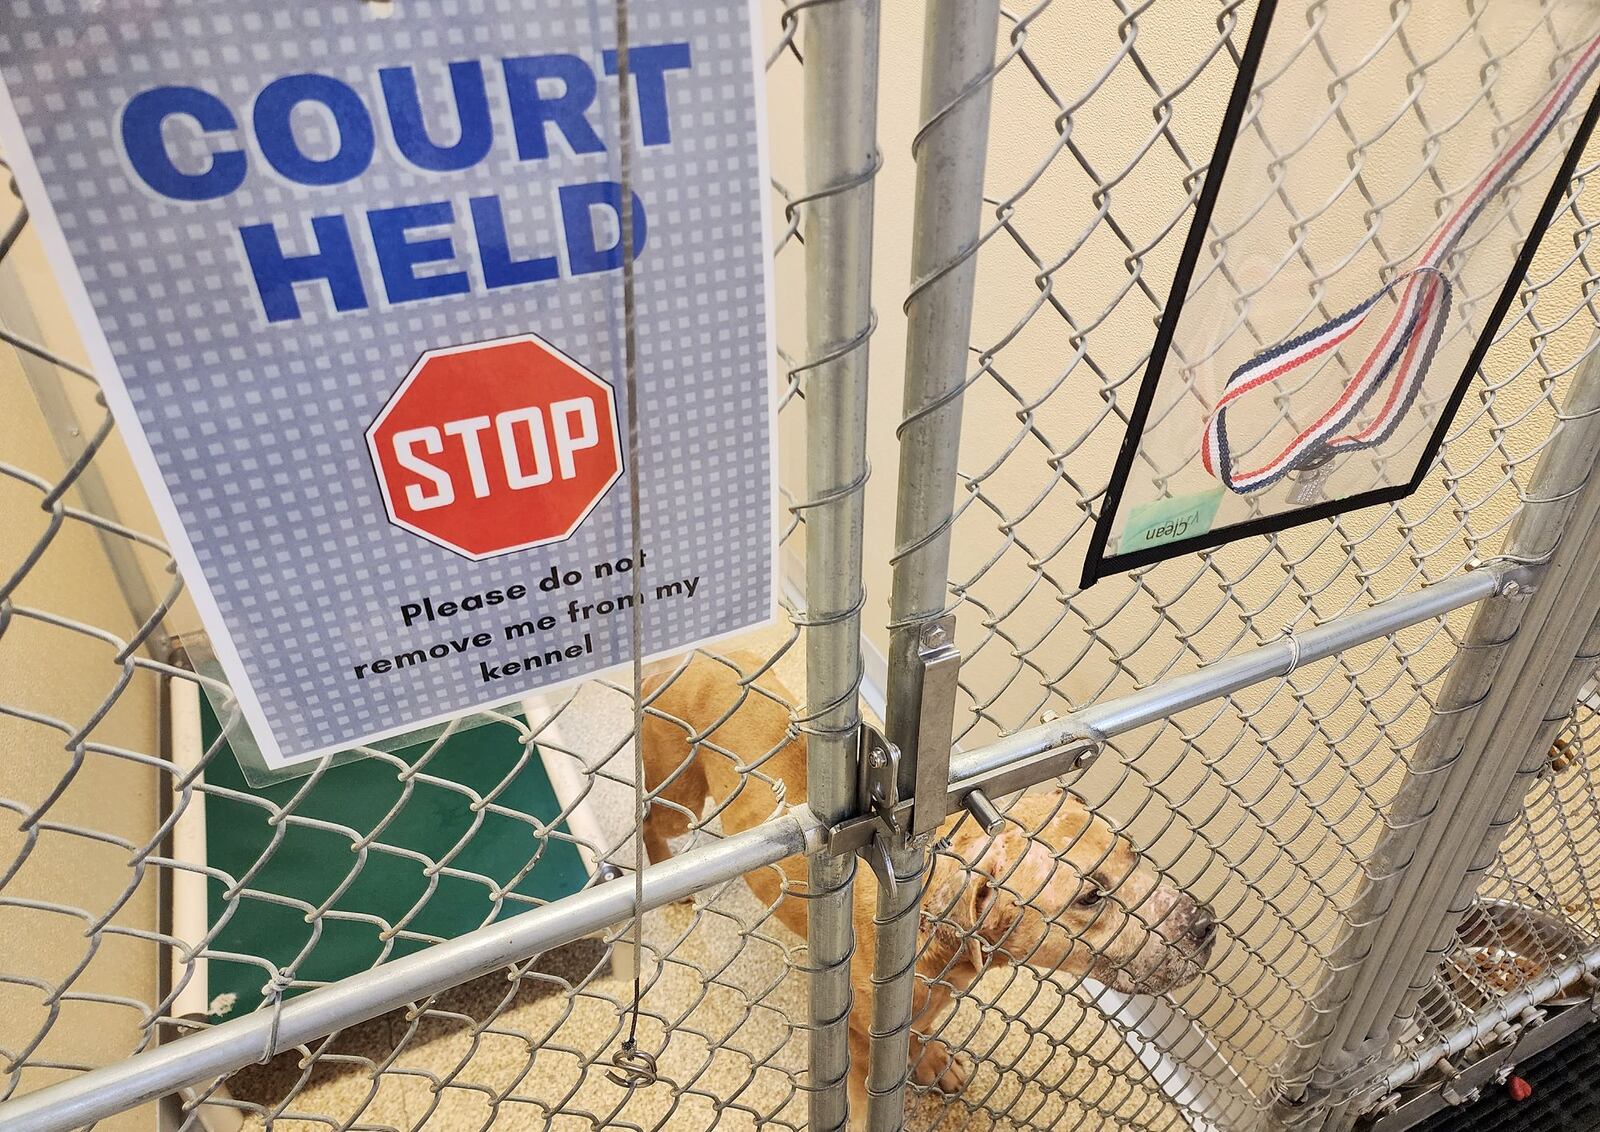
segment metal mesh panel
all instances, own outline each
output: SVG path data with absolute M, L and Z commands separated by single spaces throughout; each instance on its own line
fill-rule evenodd
M 1484 877 L 1475 906 L 1458 929 L 1456 947 L 1445 955 L 1399 1054 L 1409 1059 L 1435 1046 L 1516 996 L 1527 997 L 1529 1007 L 1555 1007 L 1588 1002 L 1597 987 L 1590 973 L 1600 958 L 1600 910 L 1597 906 L 1595 843 L 1600 804 L 1593 773 L 1600 722 L 1591 686 L 1560 730 L 1543 769 L 1526 796 L 1524 809 L 1506 830 L 1498 853 Z M 1510 1032 L 1503 1026 L 1472 1046 L 1463 1059 L 1504 1042 Z
M 1044 2 L 1004 12 L 993 79 L 992 129 L 950 568 L 950 607 L 959 615 L 964 708 L 956 734 L 969 748 L 1029 725 L 1043 712 L 1065 712 L 1188 671 L 1237 649 L 1322 623 L 1493 557 L 1520 506 L 1594 325 L 1589 154 L 1423 489 L 1406 501 L 1161 564 L 1078 592 L 1075 582 L 1140 377 L 1250 14 L 1248 4 L 1116 6 L 1121 16 Z M 1365 866 L 1467 623 L 1459 612 L 1119 738 L 1072 787 L 1177 888 L 1209 904 L 1222 927 L 1207 973 L 1163 1000 L 1121 997 L 1084 980 L 1083 963 L 994 964 L 945 1017 L 916 1023 L 972 1057 L 978 1086 L 953 1099 L 919 1086 L 930 1123 L 959 1128 L 974 1110 L 1025 1127 L 1253 1127 L 1284 1090 L 1280 1072 L 1304 1029 L 1356 897 L 1371 880 Z M 1384 185 L 1431 178 L 1447 202 L 1471 177 L 1440 175 L 1428 144 L 1410 145 L 1403 171 L 1379 170 L 1369 156 L 1383 145 L 1342 111 L 1352 88 L 1381 89 L 1396 129 L 1431 138 L 1454 129 L 1510 129 L 1495 94 L 1511 53 L 1533 36 L 1563 58 L 1579 45 L 1551 5 L 1519 39 L 1495 24 L 1493 8 L 1469 3 L 1444 13 L 1407 4 L 1356 9 L 1314 4 L 1280 10 L 1302 64 L 1318 66 L 1328 105 L 1304 109 L 1300 126 L 1347 157 L 1318 195 L 1290 197 L 1273 167 L 1263 170 L 1262 202 L 1289 211 L 1293 236 L 1324 211 L 1356 198 L 1370 223 L 1352 247 L 1303 249 L 1281 268 L 1312 323 L 1339 313 L 1323 301 L 1317 280 L 1354 255 L 1376 256 L 1383 278 L 1404 268 L 1416 249 L 1384 243 Z M 1477 76 L 1461 99 L 1492 119 L 1433 119 L 1416 93 L 1434 73 Z M 1247 114 L 1245 129 L 1268 151 L 1285 154 L 1307 143 Z M 1493 289 L 1471 295 L 1455 334 L 1478 335 Z M 1022 885 L 1013 897 L 1063 925 L 1068 913 Z M 1524 174 L 1537 185 L 1560 158 L 1554 148 Z M 1501 237 L 1523 233 L 1509 205 L 1495 215 Z M 1081 848 L 1051 843 L 1063 860 Z
M 202 751 L 180 752 L 155 727 L 165 682 L 209 685 L 224 728 L 234 725 L 226 686 L 192 672 L 181 647 L 169 661 L 172 624 L 193 627 L 173 564 L 144 516 L 122 516 L 104 484 L 132 480 L 113 422 L 55 313 L 59 303 L 13 183 L 0 198 L 0 335 L 16 358 L 4 360 L 7 438 L 0 446 L 6 537 L 0 570 L 0 731 L 9 764 L 0 804 L 9 814 L 0 864 L 0 932 L 9 940 L 0 970 L 0 1100 L 134 1053 L 228 1014 L 228 1003 L 198 998 L 208 1017 L 178 1017 L 212 969 L 251 967 L 268 1004 L 321 984 L 299 969 L 326 935 L 361 932 L 373 964 L 439 941 L 442 921 L 452 936 L 544 902 L 518 889 L 557 842 L 576 846 L 593 883 L 634 868 L 630 694 L 618 686 L 590 685 L 573 695 L 459 721 L 415 757 L 365 750 L 367 774 L 384 780 L 388 810 L 359 826 L 307 811 L 321 781 L 343 769 L 327 759 L 284 800 L 207 780 L 215 759 L 232 759 L 220 737 Z M 739 881 L 645 916 L 641 1047 L 658 1057 L 660 1084 L 635 1092 L 605 1080 L 633 992 L 627 924 L 264 1063 L 185 1098 L 187 1120 L 218 1121 L 230 1112 L 276 1127 L 469 1127 L 501 1117 L 579 1128 L 610 1121 L 641 1128 L 804 1125 L 805 946 Z M 787 145 L 773 155 L 776 301 L 786 309 L 804 309 L 798 147 Z M 197 813 L 221 803 L 268 846 L 246 872 L 211 867 L 187 835 Z M 287 964 L 222 949 L 216 937 L 233 917 L 269 906 L 291 911 L 298 955 Z M 274 856 L 293 838 L 343 860 L 344 876 L 318 901 L 283 894 L 273 878 Z M 770 89 L 789 106 L 799 86 L 798 5 L 766 4 Z M 803 695 L 801 628 L 788 624 L 740 644 L 748 681 L 769 667 Z M 502 760 L 467 787 L 446 764 L 451 744 L 476 726 L 509 733 Z M 786 380 L 778 411 L 787 451 L 803 451 L 804 340 L 778 343 Z M 780 554 L 803 559 L 804 467 L 783 469 Z M 403 876 L 419 896 L 401 915 L 373 916 L 352 893 L 378 873 Z M 520 774 L 541 759 L 558 783 L 559 812 L 531 812 L 512 800 Z M 409 811 L 461 832 L 447 847 L 424 853 L 392 836 Z M 701 757 L 734 759 L 742 778 L 781 805 L 783 786 L 753 757 L 702 744 Z M 678 808 L 657 789 L 655 804 L 689 826 L 676 848 L 718 837 L 719 818 Z M 517 869 L 481 871 L 478 838 L 516 841 L 526 852 Z M 35 418 L 34 397 L 66 455 L 25 443 L 21 425 Z M 82 594 L 87 585 L 118 581 L 141 621 Z M 69 666 L 82 676 L 55 690 Z

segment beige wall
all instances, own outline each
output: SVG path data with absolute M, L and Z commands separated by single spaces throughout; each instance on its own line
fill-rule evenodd
M 43 545 L 0 617 L 0 793 L 9 812 L 0 822 L 0 863 L 20 865 L 4 886 L 7 898 L 81 910 L 81 916 L 13 906 L 0 907 L 0 970 L 40 984 L 0 983 L 0 1048 L 17 1055 L 48 1025 L 48 1037 L 27 1060 L 96 1066 L 129 1054 L 140 1042 L 144 1005 L 156 1001 L 157 949 L 125 932 L 156 929 L 155 874 L 135 875 L 129 862 L 157 829 L 156 775 L 138 761 L 158 754 L 158 681 L 146 672 L 128 673 L 115 654 L 136 629 L 98 533 L 83 521 L 41 510 L 42 490 L 23 476 L 54 485 L 67 468 L 57 441 L 75 450 L 101 417 L 89 383 L 30 361 L 33 376 L 46 385 L 46 398 L 66 392 L 66 405 L 47 420 L 18 351 L 0 346 L 0 465 L 13 474 L 0 475 L 0 578 L 10 578 Z M 31 233 L 27 231 L 0 268 L 0 322 L 73 358 L 80 356 Z M 115 439 L 95 462 L 139 529 L 154 530 L 124 451 Z M 22 1077 L 23 1092 L 61 1076 L 58 1070 L 30 1069 Z M 151 1114 L 143 1110 L 108 1123 L 114 1128 L 148 1128 Z M 142 566 L 158 579 L 164 556 L 141 550 Z M 67 507 L 86 506 L 76 488 L 63 497 Z M 85 995 L 115 996 L 129 1003 L 84 1002 Z M 109 702 L 109 710 L 87 734 L 78 733 Z M 46 995 L 65 985 L 70 992 L 50 1007 Z M 95 948 L 87 929 L 107 917 Z
M 1065 673 L 1088 629 L 1121 608 L 1134 584 L 1113 577 L 1080 597 L 1076 590 L 1089 528 L 1079 500 L 1102 491 L 1124 427 L 1106 413 L 1099 388 L 1058 317 L 1038 307 L 1037 269 L 1003 234 L 988 242 L 980 258 L 973 345 L 994 344 L 1022 325 L 996 356 L 995 368 L 1026 400 L 1046 396 L 1031 418 L 1057 452 L 1072 447 L 1058 478 L 1046 462 L 1052 451 L 1023 434 L 1018 401 L 983 377 L 967 397 L 961 467 L 970 475 L 1016 449 L 982 485 L 982 495 L 1015 517 L 1049 487 L 1045 502 L 1015 526 L 1015 546 L 987 573 L 983 569 L 1005 540 L 998 515 L 958 490 L 957 506 L 966 505 L 952 554 L 952 582 L 983 574 L 968 596 L 988 603 L 1019 646 L 1035 645 L 1061 696 L 1076 705 L 1104 693 L 1107 650 Z M 1054 155 L 1053 108 L 1021 65 L 1012 64 L 997 79 L 987 192 L 993 197 L 1013 191 L 1048 161 L 1048 169 L 1017 205 L 1012 221 L 1047 259 L 1070 256 L 1053 274 L 1053 291 L 1082 323 L 1103 314 L 1088 332 L 1088 352 L 1095 365 L 1122 382 L 1118 404 L 1130 406 L 1152 338 L 1157 307 L 1135 292 L 1117 298 L 1128 277 L 1127 252 L 1093 224 L 1092 184 L 1067 152 Z M 867 529 L 868 629 L 882 646 L 887 609 L 904 342 L 903 299 L 908 281 L 912 175 L 909 145 L 916 128 L 923 5 L 890 0 L 885 13 L 880 141 L 886 162 L 879 178 L 875 280 L 880 327 L 872 343 L 873 468 Z M 1285 562 L 1293 562 L 1321 617 L 1396 591 L 1419 572 L 1414 563 L 1386 561 L 1403 540 L 1370 531 L 1394 524 L 1384 509 L 1371 509 L 1344 523 L 1366 578 L 1360 594 L 1344 553 L 1323 525 L 1284 535 L 1264 577 L 1251 567 L 1265 540 L 1214 556 L 1234 592 L 1175 563 L 1155 570 L 1138 602 L 1147 616 L 1121 612 L 1132 646 L 1150 626 L 1152 597 L 1167 603 L 1186 631 L 1210 621 L 1190 650 L 1210 659 L 1233 646 L 1247 611 L 1257 634 L 1271 634 L 1304 609 L 1306 593 L 1281 594 Z M 1398 508 L 1417 528 L 1410 542 L 1428 553 L 1420 573 L 1431 580 L 1452 572 L 1472 549 L 1491 547 L 1516 503 L 1499 463 L 1479 458 L 1494 445 L 1474 395 L 1457 418 L 1467 431 L 1449 450 L 1457 500 L 1473 504 L 1466 519 L 1440 512 L 1441 485 Z M 1029 53 L 1065 98 L 1081 93 L 1116 48 L 1114 22 L 1080 6 L 1052 5 L 1029 27 Z M 1552 423 L 1538 366 L 1528 370 L 1530 331 L 1520 325 L 1489 356 L 1497 416 L 1508 426 L 1504 452 L 1525 484 L 1532 454 Z M 1127 163 L 1151 135 L 1151 91 L 1124 62 L 1075 118 L 1073 138 L 1102 171 Z M 1215 5 L 1203 0 L 1155 4 L 1139 21 L 1140 56 L 1164 85 L 1176 86 L 1214 36 Z M 1171 183 L 1183 170 L 1161 144 L 1112 193 L 1111 213 L 1136 242 L 1152 239 L 1173 221 L 1184 199 Z M 1582 269 L 1568 271 L 1540 297 L 1543 370 L 1561 376 L 1588 340 L 1588 319 L 1559 323 L 1582 299 Z M 1228 66 L 1210 66 L 1179 100 L 1172 127 L 1195 162 L 1209 150 L 1232 73 Z M 1020 727 L 1043 705 L 1036 673 L 992 710 L 1000 727 Z M 1548 235 L 1530 277 L 1548 281 L 1570 255 L 1575 224 L 1569 214 Z M 1131 667 L 1146 681 L 1180 663 L 1185 649 L 1167 625 L 1159 648 L 1147 642 Z M 1182 227 L 1147 256 L 1142 275 L 1157 295 L 1166 295 Z M 1440 7 L 1415 11 L 1408 28 L 1422 27 L 1438 40 L 1456 33 Z M 968 664 L 994 673 L 975 687 L 981 694 L 998 688 L 1015 665 L 998 656 Z M 999 654 L 1020 650 L 1001 640 L 993 649 L 976 615 L 962 638 Z M 1388 4 L 1364 0 L 1344 15 L 1373 16 L 1366 26 L 1387 26 Z M 1029 564 L 1071 535 L 1069 541 L 1036 568 Z M 1073 615 L 1061 620 L 1062 598 L 1070 598 Z

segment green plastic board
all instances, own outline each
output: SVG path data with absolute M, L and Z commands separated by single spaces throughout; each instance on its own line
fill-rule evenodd
M 331 982 L 428 945 L 423 937 L 448 938 L 574 892 L 586 884 L 587 872 L 572 841 L 540 835 L 533 823 L 484 810 L 480 816 L 469 808 L 472 799 L 494 793 L 494 804 L 549 824 L 561 811 L 537 751 L 527 751 L 511 725 L 491 723 L 454 733 L 412 782 L 409 798 L 395 765 L 383 759 L 364 759 L 333 767 L 293 805 L 293 815 L 339 828 L 319 828 L 294 822 L 269 825 L 269 815 L 308 787 L 305 778 L 256 789 L 247 784 L 232 753 L 225 747 L 207 764 L 206 783 L 236 796 L 207 795 L 206 840 L 209 867 L 237 880 L 250 876 L 236 903 L 225 900 L 227 885 L 213 876 L 208 882 L 209 923 L 220 927 L 208 950 L 208 996 L 218 1013 L 238 1014 L 258 1007 L 271 972 L 253 958 L 293 970 L 298 981 Z M 202 738 L 208 750 L 221 733 L 217 718 L 202 696 Z M 489 878 L 511 888 L 498 910 L 484 881 L 450 874 L 451 870 Z M 465 844 L 433 879 L 425 875 L 426 861 L 393 850 L 407 851 L 439 863 L 465 838 Z M 429 748 L 424 744 L 396 751 L 394 757 L 413 765 Z M 337 892 L 319 930 L 305 918 Z M 361 837 L 381 829 L 361 858 L 348 831 Z M 406 923 L 385 955 L 382 927 Z M 254 893 L 269 893 L 296 904 L 273 903 Z M 266 865 L 249 873 L 265 855 Z

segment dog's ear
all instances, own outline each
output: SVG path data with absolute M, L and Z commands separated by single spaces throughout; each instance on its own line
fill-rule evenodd
M 993 902 L 991 878 L 984 866 L 985 854 L 981 854 L 976 862 L 968 862 L 948 850 L 934 853 L 929 884 L 922 906 L 923 925 L 937 954 L 933 957 L 941 967 L 963 951 L 975 971 L 982 972 L 986 961 L 984 932 L 994 933 L 996 927 L 983 922 Z

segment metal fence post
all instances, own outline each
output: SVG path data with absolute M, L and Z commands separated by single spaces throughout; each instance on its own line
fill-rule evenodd
M 1436 928 L 1432 946 L 1419 956 L 1411 980 L 1397 998 L 1396 1018 L 1409 1017 L 1460 922 L 1473 905 L 1484 873 L 1496 855 L 1507 826 L 1522 812 L 1528 788 L 1548 763 L 1551 743 L 1562 724 L 1570 718 L 1583 683 L 1593 675 L 1600 658 L 1600 616 L 1596 617 L 1564 671 L 1556 664 L 1547 669 L 1541 685 L 1554 688 L 1542 717 L 1524 716 L 1535 727 L 1523 748 L 1521 762 L 1510 771 L 1509 785 L 1441 922 Z M 1586 609 L 1600 609 L 1600 571 L 1590 582 L 1585 602 Z M 1592 562 L 1600 551 L 1600 537 L 1589 539 L 1585 548 Z
M 1374 951 L 1364 968 L 1376 976 L 1367 996 L 1364 1017 L 1346 1038 L 1341 1063 L 1353 1067 L 1331 1101 L 1326 1127 L 1345 1128 L 1371 1096 L 1372 1077 L 1385 1071 L 1392 1044 L 1428 983 L 1439 960 L 1450 950 L 1460 919 L 1473 903 L 1480 874 L 1497 847 L 1504 825 L 1520 811 L 1523 791 L 1542 760 L 1532 746 L 1550 733 L 1545 721 L 1558 690 L 1584 650 L 1600 591 L 1600 493 L 1586 492 L 1591 505 L 1576 513 L 1571 530 L 1582 537 L 1564 541 L 1552 564 L 1543 607 L 1528 610 L 1501 666 L 1501 675 L 1475 714 L 1475 721 L 1456 759 L 1476 769 L 1469 784 L 1458 793 L 1446 788 L 1424 838 L 1424 846 L 1406 871 L 1406 889 L 1414 893 L 1410 904 L 1397 904 L 1387 913 L 1396 941 L 1388 948 Z M 1566 700 L 1561 715 L 1571 710 L 1572 699 Z
M 907 342 L 892 588 L 887 711 L 887 737 L 900 749 L 899 795 L 914 795 L 921 692 L 919 652 L 925 626 L 944 613 L 963 394 L 968 378 L 968 354 L 999 5 L 996 0 L 932 0 L 927 7 L 922 67 L 921 126 L 911 145 L 917 165 L 912 248 L 912 280 L 907 302 Z M 899 882 L 893 889 L 879 885 L 871 1051 L 868 1080 L 870 1128 L 882 1132 L 903 1127 L 924 851 L 920 843 L 908 843 L 892 851 L 890 864 Z
M 1534 780 L 1550 766 L 1550 744 L 1562 726 L 1571 722 L 1583 682 L 1592 677 L 1600 660 L 1600 616 L 1596 617 L 1552 699 L 1552 710 L 1545 717 L 1499 811 L 1492 822 L 1471 868 L 1467 871 L 1450 910 L 1448 922 L 1455 925 L 1471 909 L 1494 860 L 1498 857 L 1508 828 L 1523 813 Z M 1550 970 L 1497 1003 L 1494 1008 L 1442 1035 L 1434 1045 L 1415 1051 L 1388 1072 L 1366 1099 L 1377 1102 L 1385 1094 L 1413 1082 L 1440 1057 L 1459 1053 L 1503 1025 L 1512 1024 L 1528 1007 L 1537 1007 L 1600 965 L 1600 948 L 1591 947 L 1556 970 Z M 1437 948 L 1425 956 L 1404 996 L 1398 1016 L 1403 1018 L 1415 1011 L 1418 997 L 1428 987 L 1439 952 Z M 1545 983 L 1542 993 L 1534 988 Z
M 1349 928 L 1330 959 L 1331 974 L 1301 1040 L 1299 1057 L 1286 1064 L 1285 1082 L 1290 1099 L 1311 1102 L 1282 1112 L 1290 1125 L 1324 1125 L 1362 1085 L 1363 1068 L 1387 1054 L 1389 1027 L 1404 1005 L 1396 997 L 1442 932 L 1448 935 L 1443 904 L 1457 893 L 1467 863 L 1460 854 L 1478 850 L 1491 814 L 1506 799 L 1507 775 L 1523 762 L 1524 743 L 1507 760 L 1500 727 L 1528 730 L 1518 719 L 1542 720 L 1548 702 L 1519 717 L 1552 663 L 1565 672 L 1592 617 L 1593 603 L 1584 608 L 1594 560 L 1593 520 L 1600 511 L 1600 487 L 1594 475 L 1600 452 L 1600 357 L 1593 344 L 1564 403 L 1558 430 L 1541 460 L 1528 495 L 1506 542 L 1505 557 L 1539 571 L 1536 594 L 1510 584 L 1476 608 L 1458 657 L 1396 795 L 1383 833 L 1369 858 L 1367 886 L 1349 915 Z M 1562 542 L 1567 531 L 1578 530 L 1581 538 Z
M 868 391 L 868 343 L 875 323 L 871 295 L 874 177 L 880 164 L 876 144 L 877 72 L 879 13 L 878 0 L 827 0 L 806 13 L 804 30 L 806 196 L 802 197 L 807 273 L 807 465 L 806 538 L 807 712 L 809 805 L 830 826 L 856 813 L 856 734 L 860 724 L 862 557 Z M 812 856 L 808 872 L 809 1058 L 809 1126 L 819 1132 L 842 1128 L 847 1121 L 848 1019 L 852 1006 L 850 967 L 853 951 L 853 855 Z

